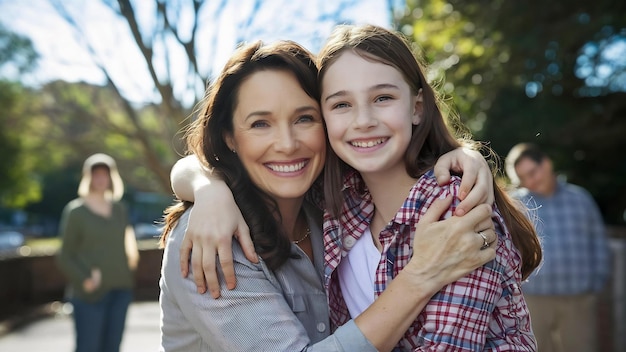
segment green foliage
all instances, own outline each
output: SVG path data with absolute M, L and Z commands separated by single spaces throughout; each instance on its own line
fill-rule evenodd
M 0 168 L 0 206 L 16 208 L 23 207 L 26 203 L 40 199 L 40 187 L 32 170 L 33 160 L 25 150 L 25 146 L 28 142 L 28 136 L 20 131 L 27 131 L 23 113 L 26 109 L 30 96 L 29 92 L 19 84 L 5 79 L 0 81 L 0 127 L 0 155 L 2 155 L 2 168 Z M 30 40 L 9 31 L 4 26 L 0 25 L 0 72 L 10 71 L 14 74 L 25 72 L 32 68 L 37 57 Z
M 7 29 L 0 22 L 0 70 L 3 69 L 10 65 L 15 72 L 17 74 L 26 72 L 32 69 L 38 57 L 30 39 L 12 32 Z
M 590 190 L 600 205 L 608 223 L 624 223 L 623 215 L 626 208 L 626 155 L 616 152 L 626 149 L 625 131 L 626 95 L 626 57 L 606 59 L 601 50 L 615 43 L 626 45 L 626 3 L 607 0 L 587 1 L 514 1 L 408 0 L 406 13 L 398 22 L 398 28 L 413 39 L 425 52 L 425 57 L 434 70 L 430 78 L 443 80 L 442 91 L 452 97 L 461 117 L 478 139 L 485 141 L 502 157 L 518 142 L 534 142 L 542 146 L 553 156 L 556 168 L 564 173 L 569 180 Z M 601 75 L 607 68 L 613 71 L 607 78 Z
M 0 155 L 2 155 L 2 168 L 0 168 L 0 206 L 15 208 L 19 208 L 29 203 L 40 199 L 40 186 L 35 174 L 32 172 L 34 160 L 29 154 L 25 147 L 28 142 L 28 136 L 20 131 L 27 131 L 26 124 L 21 115 L 29 95 L 19 84 L 5 81 L 0 81 L 0 120 Z

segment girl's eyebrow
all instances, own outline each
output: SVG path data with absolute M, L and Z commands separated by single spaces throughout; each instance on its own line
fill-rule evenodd
M 343 90 L 342 90 L 335 93 L 331 94 L 324 99 L 325 102 L 332 98 L 337 97 L 341 97 L 347 95 L 347 91 Z
M 399 89 L 399 87 L 397 85 L 389 83 L 382 83 L 373 86 L 368 89 L 370 91 L 375 91 L 375 90 L 388 88 L 395 89 Z
M 389 83 L 380 83 L 382 84 L 377 84 L 369 88 L 368 91 L 375 91 L 381 89 L 400 89 L 397 85 Z M 342 90 L 331 94 L 324 99 L 325 102 L 335 97 L 340 97 L 344 96 L 348 94 L 348 92 L 344 90 Z

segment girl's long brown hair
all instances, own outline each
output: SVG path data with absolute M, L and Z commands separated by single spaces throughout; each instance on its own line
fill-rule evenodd
M 290 256 L 291 243 L 279 224 L 280 216 L 275 202 L 252 182 L 238 156 L 231 151 L 226 142 L 225 136 L 233 134 L 233 115 L 236 108 L 239 89 L 244 81 L 253 74 L 262 70 L 278 70 L 292 73 L 305 93 L 317 102 L 321 98 L 317 82 L 317 69 L 313 55 L 297 43 L 290 41 L 280 41 L 264 46 L 260 41 L 239 47 L 225 66 L 219 77 L 208 87 L 197 119 L 190 124 L 186 134 L 188 152 L 195 154 L 207 166 L 211 166 L 216 174 L 228 184 L 248 226 L 257 252 L 264 260 L 270 269 L 275 269 L 284 263 Z M 185 210 L 192 204 L 188 202 L 180 202 L 166 209 L 164 230 L 160 240 L 161 247 L 165 246 L 168 233 L 172 230 Z
M 412 177 L 417 178 L 433 167 L 439 157 L 462 145 L 449 130 L 440 108 L 446 106 L 427 81 L 419 58 L 414 55 L 407 40 L 399 35 L 383 28 L 371 25 L 362 26 L 338 26 L 333 33 L 318 56 L 319 78 L 320 83 L 327 70 L 344 51 L 351 50 L 369 60 L 374 60 L 391 66 L 400 71 L 415 95 L 422 88 L 423 102 L 423 114 L 419 125 L 413 125 L 412 138 L 404 156 L 407 172 Z M 518 205 L 494 181 L 495 201 L 512 236 L 513 242 L 520 252 L 522 259 L 522 276 L 525 280 L 540 263 L 542 258 L 541 246 L 534 227 L 527 217 L 518 209 Z M 338 216 L 344 200 L 342 190 L 343 175 L 352 168 L 337 157 L 337 155 L 329 148 L 324 176 L 324 193 L 328 211 L 334 216 Z M 466 139 L 463 144 L 468 146 L 478 144 Z

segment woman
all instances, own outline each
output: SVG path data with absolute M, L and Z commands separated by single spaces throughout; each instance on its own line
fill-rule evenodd
M 247 260 L 237 241 L 232 246 L 235 270 L 240 281 L 235 289 L 222 292 L 219 301 L 197 293 L 194 280 L 180 276 L 180 249 L 189 214 L 189 204 L 179 204 L 169 211 L 163 243 L 165 248 L 160 288 L 162 351 L 214 350 L 321 350 L 325 351 L 390 350 L 402 335 L 397 326 L 412 322 L 431 296 L 443 286 L 493 258 L 493 248 L 479 250 L 477 231 L 484 230 L 492 240 L 494 236 L 487 206 L 477 208 L 463 217 L 435 223 L 451 199 L 437 203 L 424 221 L 416 240 L 426 251 L 419 263 L 409 263 L 374 304 L 359 317 L 330 332 L 326 297 L 322 283 L 323 253 L 320 210 L 306 199 L 314 199 L 309 190 L 322 171 L 326 149 L 317 82 L 317 69 L 309 52 L 291 41 L 267 46 L 256 43 L 239 48 L 226 65 L 222 73 L 208 90 L 204 105 L 188 133 L 188 147 L 225 180 L 250 227 L 255 249 L 260 257 L 259 264 Z M 440 234 L 435 241 L 430 240 L 433 232 Z
M 118 351 L 121 343 L 127 310 L 132 300 L 133 276 L 139 257 L 133 229 L 129 222 L 128 213 L 124 204 L 120 202 L 124 189 L 114 159 L 105 154 L 99 153 L 86 158 L 83 167 L 83 174 L 78 190 L 78 198 L 68 203 L 62 213 L 60 229 L 62 244 L 58 260 L 59 266 L 70 281 L 71 290 L 70 294 L 75 326 L 76 352 Z

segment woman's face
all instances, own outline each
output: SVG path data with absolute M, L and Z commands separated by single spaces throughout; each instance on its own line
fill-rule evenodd
M 108 167 L 102 166 L 97 166 L 92 169 L 91 174 L 91 190 L 99 193 L 104 192 L 110 189 L 111 185 L 110 171 L 109 171 Z
M 276 70 L 263 70 L 250 75 L 240 86 L 233 118 L 233 136 L 226 136 L 227 144 L 239 157 L 254 183 L 277 201 L 302 197 L 308 190 L 322 170 L 325 158 L 325 135 L 319 103 L 304 92 L 294 75 L 288 71 Z
M 337 156 L 364 175 L 384 173 L 386 176 L 393 172 L 406 173 L 403 157 L 411 139 L 413 125 L 420 123 L 422 94 L 414 95 L 400 72 L 396 68 L 361 56 L 347 49 L 328 68 L 322 82 L 322 106 L 330 143 Z

